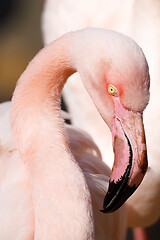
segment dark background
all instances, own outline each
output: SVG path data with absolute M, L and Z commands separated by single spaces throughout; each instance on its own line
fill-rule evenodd
M 43 5 L 43 0 L 0 0 L 0 102 L 10 100 L 17 80 L 28 64 L 28 63 L 42 46 L 41 34 L 40 27 L 40 16 Z

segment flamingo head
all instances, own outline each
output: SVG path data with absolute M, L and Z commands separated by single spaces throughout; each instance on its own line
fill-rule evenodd
M 81 45 L 81 57 L 84 67 L 82 71 L 80 65 L 78 70 L 85 85 L 99 112 L 104 120 L 108 125 L 112 133 L 114 157 L 114 163 L 112 169 L 108 191 L 105 198 L 102 212 L 106 213 L 115 211 L 127 200 L 140 184 L 147 170 L 148 163 L 147 158 L 147 153 L 145 135 L 143 123 L 143 112 L 149 101 L 149 91 L 150 81 L 148 65 L 144 55 L 140 47 L 130 38 L 116 32 L 103 30 L 93 30 L 91 29 L 86 41 L 89 42 L 87 49 L 90 61 L 82 55 L 85 50 L 82 43 L 86 37 L 87 33 L 81 34 L 84 36 L 80 39 Z

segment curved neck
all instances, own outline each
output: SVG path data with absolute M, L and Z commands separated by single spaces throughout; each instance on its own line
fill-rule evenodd
M 17 142 L 17 147 L 21 157 L 25 163 L 29 173 L 32 189 L 33 204 L 35 219 L 35 239 L 39 240 L 60 239 L 93 239 L 93 228 L 91 198 L 84 176 L 77 163 L 70 152 L 65 132 L 60 110 L 60 95 L 67 78 L 75 71 L 68 53 L 68 49 L 70 45 L 70 38 L 72 34 L 65 36 L 54 42 L 44 49 L 34 58 L 20 78 L 13 97 L 12 104 L 12 111 L 11 116 L 13 132 Z
M 68 53 L 68 49 L 70 45 L 70 38 L 66 35 L 58 40 L 49 45 L 45 48 L 40 51 L 30 63 L 27 68 L 21 76 L 19 80 L 13 96 L 12 103 L 12 113 L 11 117 L 13 132 L 15 133 L 15 137 L 18 143 L 18 150 L 22 155 L 29 151 L 31 146 L 30 141 L 35 139 L 41 141 L 41 138 L 37 139 L 37 134 L 42 136 L 46 135 L 51 132 L 51 129 L 53 129 L 55 133 L 51 136 L 54 138 L 58 137 L 61 142 L 65 141 L 64 144 L 66 144 L 64 131 L 63 126 L 63 122 L 61 118 L 60 105 L 60 99 L 62 90 L 65 83 L 67 79 L 75 70 L 72 66 L 70 57 Z M 24 141 L 25 145 L 22 145 Z M 30 130 L 32 127 L 33 131 Z M 63 134 L 58 134 L 60 132 Z

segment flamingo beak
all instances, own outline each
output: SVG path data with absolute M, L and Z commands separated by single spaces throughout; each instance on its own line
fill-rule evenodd
M 112 212 L 116 210 L 121 207 L 126 200 L 130 197 L 140 184 L 147 170 L 148 165 L 145 135 L 142 114 L 138 112 L 136 113 L 128 110 L 123 107 L 118 98 L 114 99 L 115 111 L 112 124 L 112 137 L 113 141 L 114 161 L 110 179 L 108 191 L 105 197 L 102 212 L 107 213 Z

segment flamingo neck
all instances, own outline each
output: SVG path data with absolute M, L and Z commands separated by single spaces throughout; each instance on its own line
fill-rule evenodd
M 70 58 L 67 54 L 67 50 L 71 40 L 67 37 L 63 37 L 44 49 L 34 58 L 20 78 L 12 100 L 12 111 L 11 115 L 13 132 L 17 142 L 17 147 L 21 157 L 25 163 L 29 173 L 32 189 L 33 204 L 35 219 L 35 240 L 64 239 L 93 239 L 93 230 L 92 211 L 90 194 L 83 174 L 69 149 L 68 144 L 60 111 L 60 98 L 62 90 L 67 78 L 75 71 Z

